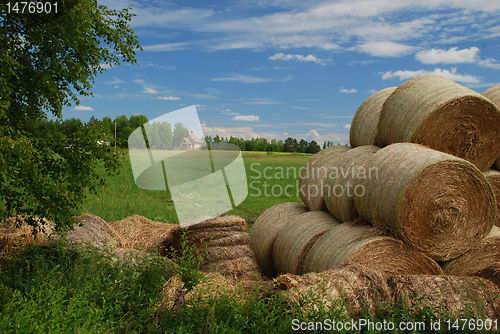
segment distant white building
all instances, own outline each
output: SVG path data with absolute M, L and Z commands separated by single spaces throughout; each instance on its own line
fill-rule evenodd
M 201 149 L 201 148 L 203 141 L 194 134 L 194 131 L 190 131 L 192 132 L 182 140 L 179 145 L 179 149 L 182 150 L 197 150 Z

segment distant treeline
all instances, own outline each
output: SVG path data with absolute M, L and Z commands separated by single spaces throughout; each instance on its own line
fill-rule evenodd
M 48 125 L 58 127 L 67 137 L 74 137 L 79 130 L 85 127 L 94 127 L 96 131 L 102 132 L 107 138 L 111 137 L 115 138 L 115 123 L 116 125 L 116 145 L 119 147 L 127 148 L 130 134 L 138 127 L 148 122 L 147 116 L 141 115 L 133 115 L 129 117 L 122 115 L 113 119 L 106 117 L 100 120 L 92 116 L 90 120 L 85 123 L 76 118 L 67 119 L 61 122 L 60 121 L 48 120 Z M 313 139 L 310 143 L 302 138 L 299 142 L 297 139 L 290 137 L 284 140 L 278 140 L 274 139 L 270 141 L 265 138 L 258 138 L 246 139 L 235 137 L 224 138 L 217 135 L 214 137 L 206 136 L 205 140 L 208 145 L 213 144 L 218 144 L 217 147 L 224 149 L 224 144 L 227 143 L 236 145 L 243 151 L 291 152 L 315 154 L 325 148 L 334 146 L 333 142 L 329 141 L 323 143 L 323 148 Z M 171 149 L 178 144 L 189 134 L 189 130 L 181 123 L 177 123 L 173 126 L 167 122 L 155 122 L 145 127 L 148 134 L 148 143 L 152 149 Z M 114 139 L 108 144 L 114 146 L 115 144 Z

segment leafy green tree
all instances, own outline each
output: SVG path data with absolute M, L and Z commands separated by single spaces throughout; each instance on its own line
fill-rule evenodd
M 298 143 L 296 139 L 289 137 L 284 141 L 284 148 L 283 152 L 297 152 L 298 150 Z
M 298 145 L 298 150 L 296 151 L 300 153 L 304 153 L 306 152 L 308 147 L 308 143 L 305 139 L 301 139 Z
M 164 121 L 164 122 L 159 123 L 159 135 L 161 140 L 162 146 L 161 144 L 161 149 L 167 150 L 171 150 L 173 146 L 173 136 L 171 124 L 168 122 Z
M 189 133 L 189 131 L 181 122 L 177 122 L 174 127 L 173 134 L 173 146 L 179 145 L 183 138 L 184 139 Z
M 309 144 L 307 148 L 306 153 L 316 154 L 317 153 L 321 151 L 321 147 L 320 146 L 316 141 L 312 140 Z
M 134 130 L 138 127 L 148 122 L 148 120 L 146 116 L 142 115 L 131 115 L 129 119 L 129 123 L 131 128 Z
M 131 7 L 118 11 L 98 4 L 96 0 L 58 0 L 58 13 L 41 14 L 6 12 L 6 1 L 0 2 L 0 219 L 16 214 L 46 217 L 53 220 L 58 228 L 73 225 L 73 217 L 81 212 L 81 206 L 88 189 L 95 190 L 96 185 L 105 184 L 105 178 L 95 172 L 97 164 L 103 162 L 109 174 L 115 172 L 119 165 L 119 157 L 112 148 L 99 145 L 99 140 L 112 141 L 109 135 L 105 135 L 94 126 L 80 128 L 69 135 L 46 122 L 49 113 L 62 122 L 62 108 L 79 102 L 79 97 L 92 95 L 91 89 L 96 75 L 105 71 L 100 64 L 118 65 L 122 62 L 136 63 L 136 50 L 141 49 L 136 36 L 129 23 L 134 15 L 130 13 Z

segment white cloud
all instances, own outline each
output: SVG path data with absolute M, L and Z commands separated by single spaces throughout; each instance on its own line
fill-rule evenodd
M 135 79 L 134 82 L 140 84 L 145 84 L 145 81 L 141 79 Z
M 478 63 L 481 66 L 493 69 L 500 69 L 500 64 L 496 59 L 492 58 L 490 58 L 483 60 L 479 60 Z
M 362 52 L 372 54 L 370 55 L 381 57 L 398 57 L 406 55 L 414 52 L 414 51 L 419 48 L 415 47 L 388 41 L 383 42 L 368 42 L 364 44 L 357 46 L 356 49 Z
M 109 64 L 104 63 L 99 65 L 102 69 L 110 69 L 112 66 Z
M 191 94 L 192 97 L 200 99 L 218 99 L 219 97 L 213 95 L 203 94 Z
M 88 106 L 78 105 L 79 106 L 75 106 L 72 110 L 81 111 L 91 111 L 95 110 L 93 108 Z
M 310 130 L 307 134 L 307 138 L 306 136 L 307 141 L 311 141 L 313 140 L 317 141 L 321 138 L 320 137 L 319 133 L 315 130 Z
M 339 91 L 343 93 L 356 93 L 357 91 L 357 90 L 353 88 L 354 89 L 347 90 L 349 89 L 345 89 L 341 87 Z
M 258 138 L 263 136 L 258 134 L 250 127 L 209 127 L 206 123 L 202 123 L 203 132 L 206 136 L 210 136 L 214 137 L 217 135 L 224 138 L 229 138 L 232 136 L 245 139 Z
M 233 120 L 240 121 L 259 121 L 259 116 L 251 115 L 238 115 L 233 117 Z
M 118 86 L 114 86 L 114 89 L 118 89 L 120 87 Z
M 251 83 L 251 84 L 255 83 L 270 82 L 283 82 L 291 80 L 292 76 L 293 75 L 289 75 L 287 78 L 283 79 L 274 79 L 257 77 L 242 75 L 234 75 L 230 77 L 227 77 L 213 78 L 212 81 L 231 81 L 247 83 Z
M 173 51 L 184 50 L 188 49 L 192 47 L 191 43 L 185 42 L 181 42 L 177 43 L 172 43 L 158 44 L 145 46 L 142 48 L 146 51 L 158 52 L 159 51 Z
M 351 128 L 351 124 L 346 124 L 342 127 L 345 129 L 350 129 Z
M 152 94 L 158 94 L 158 91 L 152 88 L 148 87 L 144 87 L 143 93 Z
M 165 100 L 181 100 L 181 98 L 180 97 L 168 96 L 157 96 L 158 99 Z
M 458 47 L 452 47 L 447 51 L 443 49 L 439 49 L 423 50 L 418 52 L 415 56 L 416 59 L 425 64 L 434 64 L 441 63 L 445 64 L 468 63 L 475 63 L 478 57 L 479 52 L 479 48 L 473 47 L 466 49 L 458 50 Z
M 277 53 L 274 55 L 269 57 L 268 59 L 271 60 L 286 60 L 286 61 L 290 60 L 294 60 L 304 62 L 313 62 L 315 63 L 324 65 L 324 61 L 312 55 L 305 56 L 296 54 L 291 54 Z
M 437 68 L 432 71 L 421 70 L 413 71 L 406 70 L 404 71 L 399 70 L 394 72 L 390 71 L 383 73 L 381 71 L 383 81 L 384 80 L 392 79 L 397 77 L 401 80 L 406 80 L 420 76 L 433 74 L 445 77 L 449 79 L 457 82 L 468 83 L 480 83 L 480 78 L 475 76 L 458 74 L 456 71 L 456 68 L 454 68 L 450 71 L 443 69 Z
M 123 83 L 125 82 L 120 79 L 116 78 L 114 78 L 114 79 L 110 81 L 106 81 L 104 82 L 105 84 L 114 85 L 122 83 Z

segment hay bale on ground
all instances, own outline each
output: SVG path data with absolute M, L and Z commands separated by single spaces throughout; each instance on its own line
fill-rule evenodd
M 457 156 L 473 163 L 479 170 L 484 171 L 488 169 L 500 154 L 500 111 L 491 101 L 480 94 L 443 77 L 431 75 L 415 78 L 403 83 L 388 97 L 383 106 L 380 116 L 377 139 L 379 146 L 384 146 L 399 142 L 408 142 L 422 144 L 436 150 Z
M 495 223 L 496 226 L 500 226 L 500 173 L 498 170 L 490 169 L 483 173 L 483 174 L 491 186 L 496 199 L 497 217 Z
M 330 168 L 334 163 L 336 159 L 340 157 L 343 153 L 347 152 L 350 148 L 346 146 L 334 146 L 321 151 L 309 159 L 301 172 L 299 180 L 299 195 L 306 206 L 312 211 L 326 211 L 326 207 L 323 194 L 323 186 L 326 178 L 330 172 Z
M 490 280 L 498 286 L 500 287 L 500 227 L 494 226 L 488 235 L 465 254 L 455 259 L 444 264 L 443 269 L 444 273 L 449 275 L 464 276 L 478 276 Z
M 481 95 L 482 95 L 490 100 L 499 108 L 500 108 L 500 84 L 493 86 L 481 93 Z
M 378 172 L 378 178 L 361 179 L 359 184 L 365 188 L 366 195 L 354 197 L 355 207 L 360 216 L 377 226 L 387 229 L 402 240 L 420 250 L 436 261 L 448 261 L 463 254 L 488 234 L 496 219 L 496 203 L 492 188 L 483 175 L 474 165 L 460 158 L 415 144 L 405 143 L 398 143 L 386 147 L 375 153 L 368 163 L 368 168 L 375 168 Z
M 390 299 L 391 295 L 390 291 L 383 276 L 378 271 L 370 270 L 360 265 L 350 264 L 331 269 L 320 273 L 308 273 L 301 276 L 292 274 L 287 274 L 279 276 L 276 280 L 279 284 L 280 289 L 287 290 L 282 293 L 295 303 L 302 299 L 305 303 L 302 307 L 303 312 L 319 311 L 322 307 L 326 312 L 330 308 L 335 308 L 340 306 L 336 304 L 339 300 L 343 301 L 347 312 L 351 315 L 356 315 L 364 308 L 373 310 L 374 306 Z
M 263 212 L 255 222 L 250 232 L 250 246 L 254 253 L 258 264 L 262 271 L 262 273 L 268 277 L 274 277 L 276 274 L 273 262 L 273 248 L 276 237 L 286 224 L 295 217 L 309 211 L 306 207 L 298 203 L 290 202 L 286 202 L 275 205 Z
M 278 274 L 287 273 L 302 275 L 303 271 L 304 260 L 314 244 L 322 235 L 335 226 L 339 225 L 339 222 L 327 212 L 323 211 L 310 211 L 294 217 L 290 222 L 286 224 L 278 234 L 275 240 L 272 253 L 275 270 Z
M 125 218 L 124 220 L 108 223 L 120 237 L 122 247 L 146 250 L 158 250 L 163 255 L 167 254 L 174 238 L 174 232 L 180 229 L 179 225 L 152 221 L 144 217 L 135 214 L 134 216 Z
M 362 265 L 371 270 L 377 270 L 386 276 L 391 276 L 403 274 L 441 274 L 442 270 L 437 263 L 417 250 L 405 244 L 400 240 L 386 234 L 384 230 L 370 226 L 361 220 L 353 222 L 341 224 L 331 229 L 318 239 L 305 259 L 304 272 L 322 272 L 341 265 L 354 263 Z
M 172 245 L 175 250 L 181 250 L 181 242 L 187 240 L 189 246 L 193 248 L 193 254 L 203 255 L 203 262 L 200 267 L 201 271 L 221 273 L 226 279 L 235 281 L 248 280 L 259 280 L 259 268 L 255 259 L 254 253 L 249 244 L 250 238 L 247 232 L 247 225 L 243 218 L 235 216 L 224 216 L 222 217 L 212 218 L 198 224 L 192 225 L 186 227 L 175 231 Z
M 402 275 L 388 278 L 388 285 L 391 289 L 395 303 L 406 303 L 412 309 L 430 306 L 435 309 L 445 310 L 456 317 L 462 315 L 464 311 L 472 312 L 474 318 L 479 319 L 498 319 L 500 312 L 500 289 L 491 282 L 487 280 L 476 277 L 461 277 L 445 275 Z
M 357 110 L 352 120 L 349 135 L 350 133 L 350 144 L 351 148 L 355 148 L 359 146 L 368 145 L 373 145 L 377 146 L 377 129 L 381 110 L 386 99 L 395 91 L 397 87 L 389 87 L 375 93 L 368 97 L 360 106 Z
M 68 232 L 66 236 L 70 243 L 74 244 L 79 243 L 84 244 L 88 243 L 96 247 L 100 248 L 104 247 L 110 243 L 118 247 L 122 246 L 122 240 L 119 234 L 107 223 L 100 217 L 88 214 L 77 217 L 75 220 L 74 230 Z
M 323 190 L 325 203 L 328 210 L 335 218 L 341 222 L 350 222 L 355 220 L 359 216 L 355 208 L 353 196 L 365 196 L 365 190 L 362 186 L 358 186 L 359 180 L 372 177 L 371 171 L 366 168 L 367 161 L 381 148 L 370 145 L 365 145 L 349 150 L 336 160 L 329 175 L 325 180 Z

